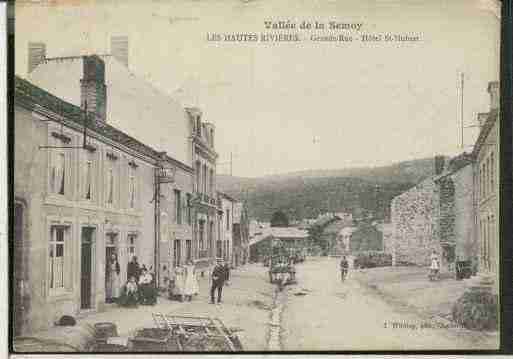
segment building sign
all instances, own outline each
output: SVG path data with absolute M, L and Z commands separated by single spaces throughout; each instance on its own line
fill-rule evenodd
M 175 175 L 176 169 L 174 168 L 158 168 L 157 171 L 157 175 L 158 183 L 174 183 L 175 181 Z

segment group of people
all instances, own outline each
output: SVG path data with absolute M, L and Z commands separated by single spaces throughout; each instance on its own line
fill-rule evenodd
M 186 300 L 191 301 L 193 297 L 199 293 L 199 287 L 196 268 L 190 259 L 185 266 L 177 266 L 173 269 L 163 268 L 165 274 L 164 276 L 165 284 L 167 284 L 168 290 L 169 299 L 177 299 L 180 301 Z
M 157 298 L 157 288 L 151 266 L 148 270 L 145 265 L 140 266 L 135 255 L 127 265 L 127 282 L 123 285 L 120 284 L 120 266 L 116 255 L 113 253 L 106 265 L 106 301 L 112 303 L 117 303 L 122 306 L 136 307 L 139 304 L 148 305 L 152 305 L 156 304 Z M 199 292 L 199 287 L 196 268 L 190 259 L 185 266 L 176 266 L 173 270 L 164 267 L 164 281 L 167 286 L 169 298 L 174 299 L 191 301 Z M 218 259 L 211 273 L 210 300 L 210 304 L 216 304 L 215 295 L 217 291 L 217 303 L 222 303 L 222 293 L 224 285 L 227 285 L 230 277 L 230 270 L 227 264 L 222 260 Z
M 112 254 L 106 266 L 106 301 L 110 303 L 118 303 L 118 305 L 135 307 L 139 304 L 148 305 L 152 305 L 156 304 L 157 292 L 151 265 L 148 270 L 145 265 L 140 266 L 137 261 L 137 257 L 133 256 L 127 267 L 127 282 L 121 286 L 120 273 L 120 266 L 116 255 Z
M 192 261 L 188 261 L 185 266 L 177 266 L 172 270 L 164 269 L 167 275 L 165 280 L 167 281 L 169 297 L 171 299 L 176 299 L 180 301 L 191 301 L 199 292 L 199 287 L 197 273 L 198 272 Z M 230 274 L 229 268 L 222 259 L 218 259 L 211 273 L 210 303 L 215 304 L 215 295 L 217 291 L 217 303 L 222 303 L 222 293 L 224 285 L 228 282 Z

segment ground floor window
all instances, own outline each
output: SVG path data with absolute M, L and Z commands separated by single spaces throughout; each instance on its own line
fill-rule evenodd
M 62 226 L 51 226 L 49 249 L 49 286 L 50 290 L 64 289 L 65 285 L 65 281 L 64 280 L 66 271 L 65 264 L 65 238 L 68 227 Z
M 192 241 L 190 240 L 186 240 L 186 260 L 188 261 L 192 260 Z
M 209 222 L 209 252 L 210 256 L 213 256 L 214 252 L 213 253 L 214 247 L 214 222 L 210 221 L 212 222 Z
M 180 240 L 174 240 L 173 251 L 173 263 L 174 267 L 176 267 L 180 265 L 181 261 L 181 245 Z
M 223 242 L 221 240 L 217 240 L 216 251 L 217 252 L 216 255 L 217 258 L 222 258 L 222 248 Z
M 130 261 L 133 257 L 134 256 L 136 256 L 136 243 L 137 235 L 135 234 L 129 234 L 127 237 L 127 245 L 128 257 Z

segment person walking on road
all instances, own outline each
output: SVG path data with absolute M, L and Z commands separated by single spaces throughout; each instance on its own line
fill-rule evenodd
M 215 304 L 214 294 L 217 289 L 217 303 L 221 303 L 222 299 L 222 290 L 225 283 L 229 278 L 229 271 L 225 265 L 223 260 L 219 259 L 217 263 L 212 272 L 211 277 L 212 278 L 211 283 L 210 298 L 211 296 L 210 304 Z
M 435 250 L 433 250 L 431 255 L 430 258 L 431 262 L 429 278 L 431 280 L 437 280 L 439 277 L 440 266 L 439 263 L 439 258 Z
M 346 256 L 343 256 L 340 262 L 340 269 L 341 277 L 341 281 L 343 281 L 346 279 L 348 270 L 348 262 L 346 258 Z

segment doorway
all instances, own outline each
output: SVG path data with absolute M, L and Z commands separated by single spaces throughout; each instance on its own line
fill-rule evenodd
M 13 231 L 13 251 L 14 255 L 13 264 L 14 296 L 13 300 L 14 304 L 13 318 L 14 334 L 16 336 L 22 335 L 26 325 L 29 307 L 29 302 L 27 297 L 24 292 L 25 282 L 24 240 L 24 206 L 20 203 L 15 203 L 13 222 L 14 220 Z
M 107 233 L 106 238 L 105 261 L 106 266 L 105 267 L 106 272 L 104 278 L 105 276 L 105 303 L 112 303 L 113 293 L 113 284 L 110 280 L 110 275 L 108 272 L 110 269 L 109 265 L 111 262 L 112 255 L 115 255 L 119 264 L 118 247 L 118 237 L 117 233 Z
M 93 240 L 94 228 L 84 227 L 81 234 L 81 309 L 88 309 L 92 308 L 92 274 L 93 250 L 92 252 L 93 244 Z
M 192 240 L 186 240 L 186 260 L 188 261 L 192 260 Z

